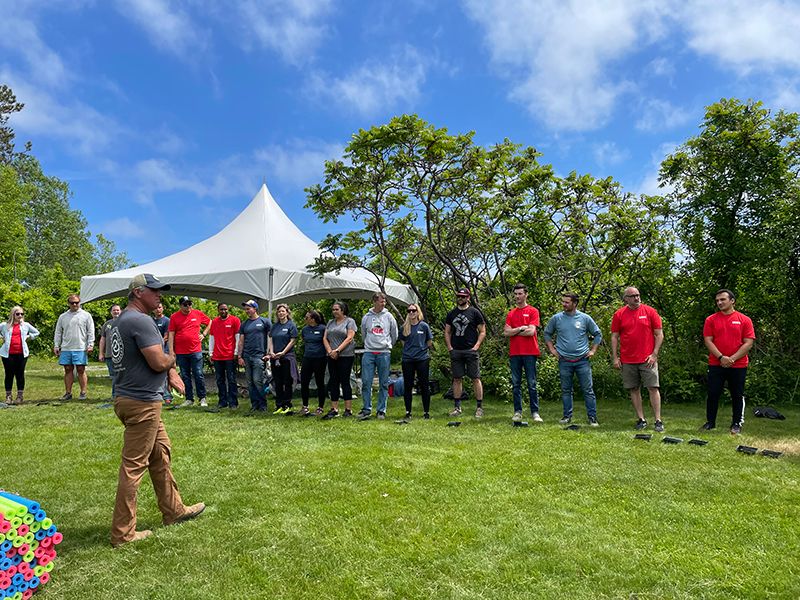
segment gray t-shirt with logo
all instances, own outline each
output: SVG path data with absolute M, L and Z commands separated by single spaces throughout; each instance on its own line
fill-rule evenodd
M 330 320 L 327 325 L 326 332 L 328 342 L 331 349 L 335 349 L 345 341 L 349 331 L 357 331 L 357 326 L 355 320 L 347 316 L 342 322 L 337 324 L 335 319 Z M 345 357 L 355 356 L 355 345 L 354 340 L 338 355 Z
M 162 401 L 167 372 L 158 373 L 150 367 L 140 349 L 152 346 L 162 347 L 163 338 L 153 320 L 150 316 L 132 309 L 126 309 L 114 322 L 111 330 L 108 356 L 112 359 L 114 374 L 115 390 L 117 395 L 144 401 Z

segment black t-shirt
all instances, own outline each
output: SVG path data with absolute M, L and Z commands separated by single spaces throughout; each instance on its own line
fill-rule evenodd
M 450 327 L 450 335 L 452 347 L 457 350 L 467 350 L 472 348 L 478 341 L 478 326 L 484 324 L 485 320 L 481 312 L 476 308 L 472 306 L 468 306 L 464 311 L 457 307 L 450 311 L 446 318 L 446 322 Z

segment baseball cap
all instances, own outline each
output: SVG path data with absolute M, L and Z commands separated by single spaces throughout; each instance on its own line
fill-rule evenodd
M 251 299 L 241 304 L 242 307 L 251 307 L 257 310 L 259 307 L 258 303 L 255 300 Z
M 469 289 L 465 288 L 461 288 L 456 291 L 456 295 L 461 296 L 465 296 L 470 297 L 471 295 Z
M 146 287 L 159 290 L 169 290 L 171 286 L 161 281 L 151 274 L 147 273 L 148 274 L 138 274 L 131 280 L 128 287 L 129 291 L 139 287 Z
M 180 299 L 179 304 L 182 305 L 188 304 L 192 304 L 192 300 L 187 296 L 182 296 Z

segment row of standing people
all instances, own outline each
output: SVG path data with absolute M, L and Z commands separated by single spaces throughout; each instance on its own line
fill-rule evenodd
M 160 303 L 152 316 L 163 338 L 165 353 L 174 353 L 186 391 L 185 405 L 194 404 L 193 381 L 201 406 L 207 406 L 201 341 L 207 337 L 216 375 L 220 408 L 237 408 L 236 363 L 245 370 L 253 412 L 266 411 L 265 361 L 269 361 L 276 391 L 276 414 L 292 414 L 292 386 L 299 378 L 303 403 L 301 414 L 338 417 L 340 397 L 344 402 L 343 416 L 353 416 L 351 374 L 355 357 L 356 324 L 343 301 L 332 304 L 333 318 L 326 323 L 316 310 L 306 312 L 305 325 L 299 333 L 287 304 L 278 304 L 275 323 L 259 315 L 255 299 L 242 304 L 247 317 L 243 322 L 229 312 L 227 304 L 220 302 L 215 320 L 193 308 L 190 297 L 180 299 L 180 310 L 167 318 Z M 377 293 L 360 326 L 365 349 L 362 359 L 362 408 L 356 417 L 369 419 L 372 412 L 372 381 L 378 375 L 377 417 L 385 419 L 391 350 L 398 339 L 404 342 L 402 361 L 406 418 L 411 418 L 411 397 L 415 379 L 422 396 L 424 416 L 428 418 L 430 405 L 429 366 L 433 334 L 417 304 L 409 305 L 401 331 L 386 305 L 385 295 Z M 611 326 L 611 350 L 613 365 L 620 370 L 637 417 L 635 429 L 647 428 L 640 387 L 648 391 L 657 431 L 664 431 L 659 388 L 658 356 L 663 340 L 662 320 L 654 308 L 642 303 L 638 289 L 629 286 L 623 294 L 624 306 L 614 313 Z M 724 288 L 714 296 L 718 311 L 705 320 L 703 335 L 709 354 L 708 389 L 705 430 L 715 428 L 720 397 L 727 383 L 733 404 L 731 433 L 739 433 L 743 422 L 745 382 L 749 351 L 756 337 L 751 320 L 735 309 L 735 294 Z M 543 331 L 546 347 L 559 361 L 563 411 L 560 423 L 572 421 L 573 379 L 578 377 L 590 425 L 598 425 L 590 361 L 602 340 L 602 333 L 592 318 L 577 309 L 578 296 L 567 293 L 562 298 L 562 310 L 551 318 Z M 476 401 L 475 418 L 483 417 L 479 349 L 486 335 L 484 316 L 470 304 L 470 291 L 464 287 L 456 292 L 456 307 L 447 315 L 444 336 L 451 360 L 454 404 L 451 417 L 462 414 L 463 377 L 471 377 Z M 508 337 L 515 421 L 522 420 L 522 376 L 524 371 L 532 420 L 541 421 L 536 384 L 537 360 L 540 354 L 538 341 L 539 311 L 527 303 L 528 289 L 522 283 L 514 286 L 514 306 L 507 315 L 503 334 Z M 95 340 L 92 316 L 81 308 L 79 295 L 68 297 L 68 310 L 59 316 L 54 335 L 54 351 L 64 369 L 65 400 L 71 399 L 74 373 L 78 376 L 81 398 L 86 398 L 86 365 Z M 0 324 L 1 354 L 5 372 L 6 403 L 22 403 L 25 383 L 24 372 L 29 352 L 27 341 L 39 335 L 39 331 L 24 319 L 24 308 L 13 306 L 7 321 Z M 110 331 L 122 308 L 113 304 L 110 319 L 102 325 L 98 356 L 113 374 Z M 309 408 L 310 380 L 316 383 L 318 406 L 313 413 Z M 299 336 L 304 342 L 304 355 L 300 370 L 293 350 Z M 331 409 L 323 415 L 326 393 L 330 393 Z M 17 384 L 17 398 L 12 397 L 14 380 Z M 326 368 L 329 378 L 327 387 L 324 382 Z

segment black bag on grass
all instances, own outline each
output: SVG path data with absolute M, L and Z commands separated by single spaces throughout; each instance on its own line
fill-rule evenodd
M 753 409 L 753 413 L 756 417 L 773 419 L 780 420 L 785 420 L 785 416 L 772 407 L 758 406 Z

